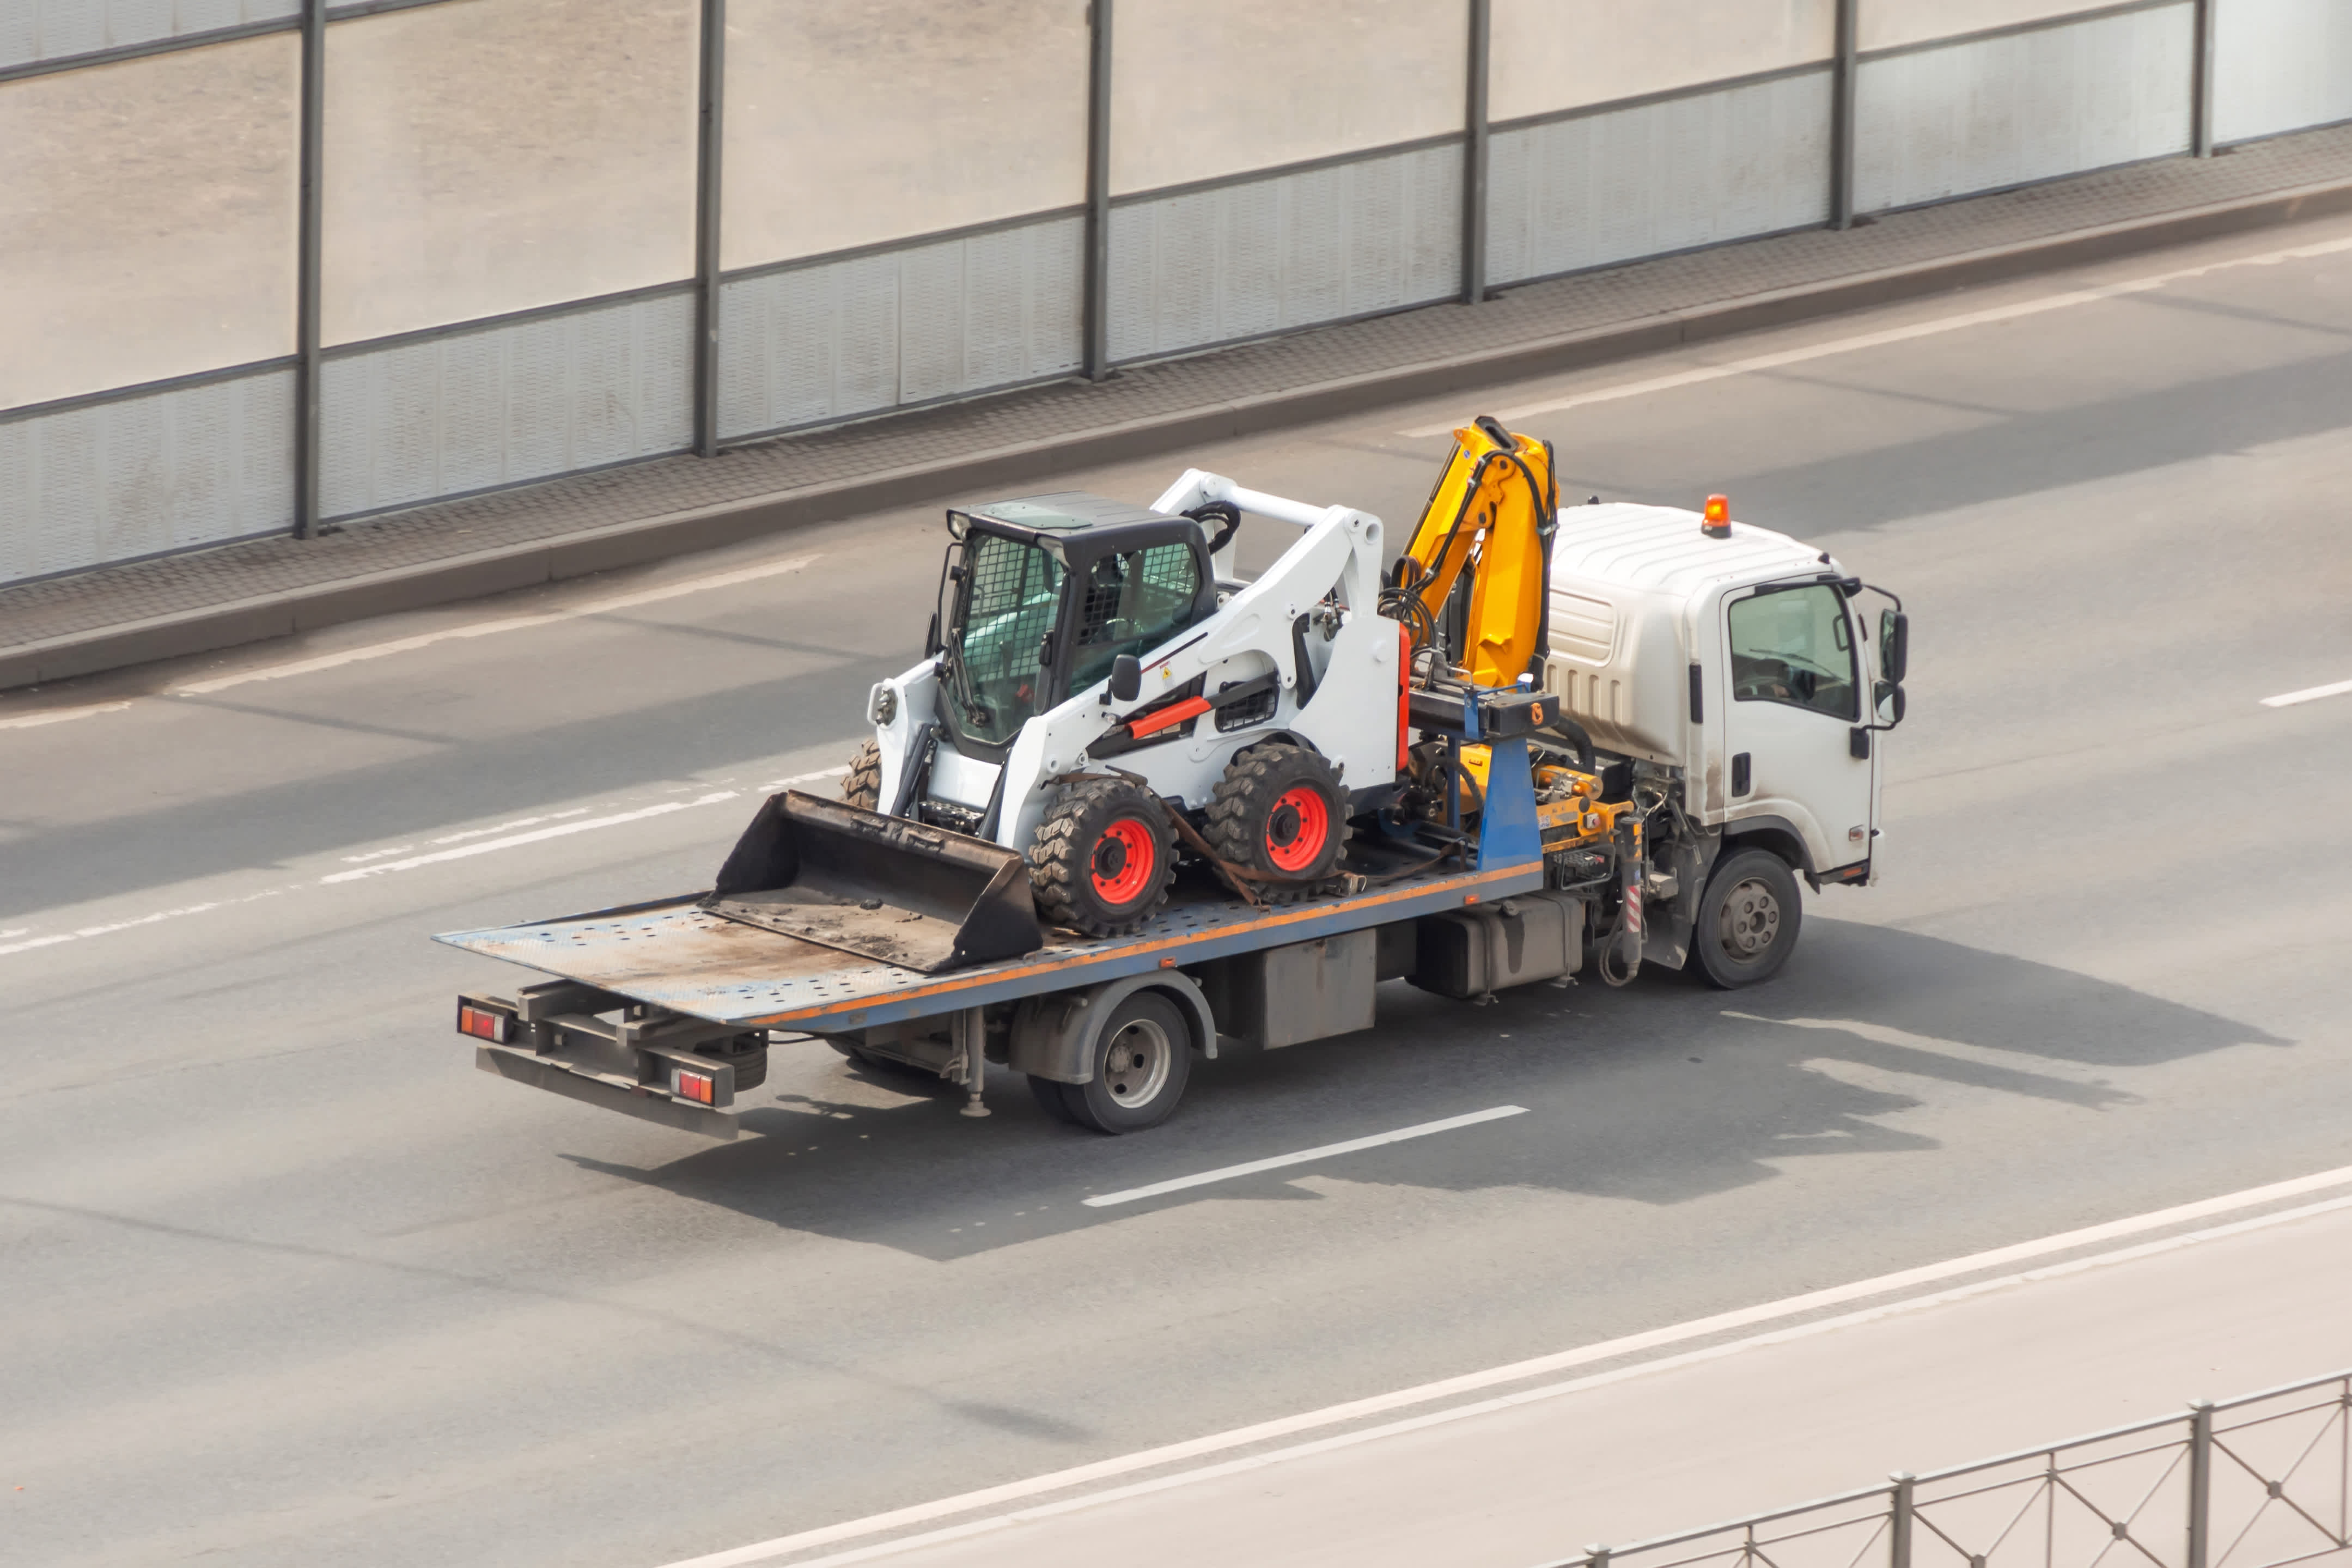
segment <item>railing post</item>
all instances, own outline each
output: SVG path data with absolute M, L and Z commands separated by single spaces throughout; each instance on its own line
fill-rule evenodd
M 2200 159 L 2210 157 L 2213 152 L 2214 45 L 2217 6 L 2216 0 L 2195 0 L 2192 21 L 2191 131 L 2191 156 Z
M 726 0 L 701 0 L 696 227 L 696 333 L 694 406 L 695 448 L 698 455 L 709 458 L 718 455 L 719 416 L 719 389 L 722 171 L 726 16 Z
M 1596 1543 L 1588 1545 L 1584 1568 L 1610 1568 L 1612 1553 L 1611 1547 Z
M 1112 38 L 1114 0 L 1091 0 L 1088 11 L 1090 35 L 1086 171 L 1087 190 L 1083 265 L 1083 370 L 1087 378 L 1099 382 L 1110 374 L 1108 338 L 1111 94 L 1113 72 Z
M 1465 305 L 1480 304 L 1486 292 L 1490 124 L 1489 92 L 1492 8 L 1490 0 L 1468 0 L 1468 21 L 1461 253 L 1461 302 Z
M 320 413 L 323 193 L 323 131 L 326 0 L 302 0 L 299 60 L 298 210 L 295 345 L 293 538 L 310 538 L 320 523 L 320 482 L 319 469 Z
M 1889 1546 L 1889 1568 L 1911 1568 L 1916 1477 L 1908 1471 L 1897 1471 L 1891 1474 Z
M 2189 1405 L 2189 1419 L 2187 1537 L 2185 1568 L 2209 1568 L 2212 1430 L 2213 1406 L 2210 1401 L 2196 1400 Z
M 1854 154 L 1858 61 L 1858 15 L 1861 0 L 1835 0 L 1831 149 L 1831 226 L 1841 231 L 1851 227 L 1854 214 Z

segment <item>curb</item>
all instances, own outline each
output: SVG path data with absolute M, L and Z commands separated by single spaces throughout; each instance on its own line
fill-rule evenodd
M 2352 179 L 2280 191 L 1804 285 L 1492 350 L 1381 370 L 812 486 L 652 517 L 530 544 L 506 547 L 49 640 L 0 653 L 0 691 L 232 647 L 348 622 L 521 589 L 740 542 L 857 512 L 918 504 L 965 489 L 1016 483 L 1065 467 L 1125 461 L 1186 445 L 1325 420 L 1505 380 L 1578 369 L 1706 340 L 2164 246 L 2352 211 Z

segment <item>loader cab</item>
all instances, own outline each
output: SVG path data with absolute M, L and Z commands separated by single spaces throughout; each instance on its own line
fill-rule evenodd
M 947 513 L 951 541 L 941 577 L 939 611 L 929 653 L 940 658 L 940 717 L 959 751 L 1001 763 L 1025 722 L 1106 679 L 1119 654 L 1143 656 L 1214 612 L 1217 594 L 1202 524 L 1077 491 L 1014 499 Z

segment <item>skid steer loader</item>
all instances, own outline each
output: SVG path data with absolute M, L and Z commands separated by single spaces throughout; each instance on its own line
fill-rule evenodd
M 1037 919 L 1094 937 L 1130 934 L 1166 903 L 1181 858 L 1202 861 L 1253 902 L 1308 898 L 1336 885 L 1350 837 L 1461 820 L 1465 788 L 1475 800 L 1484 758 L 1444 740 L 1411 746 L 1414 727 L 1460 730 L 1464 705 L 1514 688 L 1525 717 L 1541 723 L 1545 546 L 1554 509 L 1549 446 L 1485 420 L 1461 433 L 1409 547 L 1385 574 L 1381 520 L 1348 506 L 1318 507 L 1247 489 L 1221 476 L 1189 470 L 1148 508 L 1071 491 L 948 511 L 949 546 L 921 663 L 871 690 L 873 737 L 851 761 L 841 805 L 795 794 L 771 800 L 722 871 L 711 904 L 730 915 L 928 972 L 1034 950 Z M 1297 528 L 1301 536 L 1254 580 L 1234 575 L 1234 541 L 1244 514 Z M 1459 662 L 1447 655 L 1441 619 L 1463 622 Z

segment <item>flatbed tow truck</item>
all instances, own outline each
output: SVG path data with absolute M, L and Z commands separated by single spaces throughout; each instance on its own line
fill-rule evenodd
M 1024 822 L 1003 802 L 1022 748 L 952 753 L 953 724 L 924 727 L 889 768 L 892 810 L 854 803 L 876 784 L 872 747 L 851 769 L 848 803 L 790 793 L 771 798 L 706 892 L 436 939 L 551 976 L 509 995 L 461 995 L 457 1022 L 487 1072 L 672 1127 L 729 1139 L 774 1049 L 822 1042 L 851 1057 L 938 1074 L 980 1115 L 989 1062 L 1018 1071 L 1050 1113 L 1104 1134 L 1144 1129 L 1173 1113 L 1194 1061 L 1370 1030 L 1385 980 L 1479 1004 L 1508 987 L 1598 975 L 1622 986 L 1646 960 L 1735 988 L 1769 978 L 1797 940 L 1801 879 L 1815 888 L 1874 881 L 1882 734 L 1901 721 L 1907 624 L 1897 605 L 1872 630 L 1852 601 L 1870 590 L 1811 546 L 1731 521 L 1721 497 L 1704 514 L 1623 503 L 1559 509 L 1549 492 L 1549 450 L 1485 421 L 1465 432 L 1414 538 L 1378 591 L 1343 572 L 1328 595 L 1280 604 L 1276 635 L 1181 685 L 1172 654 L 1254 613 L 1284 565 L 1350 536 L 1377 559 L 1378 519 L 1268 497 L 1193 472 L 1169 494 L 1219 498 L 1179 516 L 1066 494 L 950 513 L 955 548 L 924 664 L 877 688 L 869 714 L 886 743 L 954 659 L 980 657 L 970 561 L 1057 528 L 1076 587 L 1062 600 L 1020 693 L 1071 694 L 1024 735 L 1092 715 L 1075 768 L 1030 756 L 1041 780 Z M 1319 691 L 1350 693 L 1337 660 L 1351 646 L 1389 667 L 1381 720 L 1396 761 L 1330 797 L 1352 813 L 1352 836 L 1301 885 L 1234 862 L 1216 817 L 1251 757 L 1313 763 L 1336 782 L 1349 766 L 1300 715 Z M 1247 510 L 1308 532 L 1252 590 L 1230 576 L 1232 526 L 1188 548 L 1218 570 L 1194 621 L 1136 633 L 1170 690 L 1154 708 L 1130 655 L 1105 656 L 1091 685 L 1051 674 L 1053 648 L 1084 648 L 1105 575 L 1086 576 L 1086 528 L 1145 529 L 1161 552 Z M 1093 851 L 1097 888 L 1133 893 L 1141 825 L 1190 844 L 1143 915 L 1091 934 L 1039 915 L 1034 888 L 1056 800 L 1097 807 L 1108 789 L 1143 802 Z M 1189 743 L 1193 779 L 1127 771 L 1139 739 Z M 1296 814 L 1264 830 L 1271 852 L 1296 843 Z M 1370 623 L 1389 641 L 1342 640 Z

